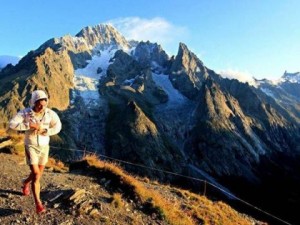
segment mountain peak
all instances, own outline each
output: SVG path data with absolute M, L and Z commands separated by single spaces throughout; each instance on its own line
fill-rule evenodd
M 181 67 L 183 67 L 186 71 L 193 70 L 197 70 L 197 67 L 203 67 L 203 63 L 194 53 L 189 50 L 187 46 L 183 43 L 179 43 L 179 46 L 177 55 L 175 59 L 175 65 Z M 177 70 L 181 68 L 176 68 Z M 175 69 L 174 67 L 173 69 Z
M 182 55 L 187 54 L 191 55 L 191 54 L 195 55 L 188 49 L 187 45 L 181 42 L 180 41 L 178 51 L 178 55 Z
M 154 62 L 159 65 L 162 66 L 164 66 L 169 58 L 169 57 L 166 53 L 162 48 L 161 46 L 156 43 L 152 43 L 148 41 L 147 42 L 143 42 L 143 41 L 138 43 L 134 51 L 134 53 L 135 59 L 136 59 L 143 65 L 150 65 Z
M 110 32 L 118 33 L 118 31 L 112 26 L 108 24 L 99 24 L 95 26 L 87 26 L 82 29 L 78 34 L 75 35 L 78 37 L 83 37 L 87 35 L 88 34 L 98 33 L 103 34 Z
M 175 88 L 179 90 L 188 98 L 192 99 L 198 94 L 196 94 L 200 88 L 203 80 L 207 78 L 207 70 L 201 61 L 197 57 L 194 53 L 190 51 L 184 43 L 180 43 L 179 46 L 178 52 L 171 66 L 171 74 L 170 78 Z
M 90 26 L 83 28 L 77 35 L 76 33 L 76 37 L 81 37 L 85 39 L 89 45 L 94 46 L 98 44 L 106 44 L 111 45 L 111 44 L 123 47 L 124 48 L 129 48 L 130 46 L 126 39 L 112 26 L 108 24 L 99 24 L 95 26 L 94 27 Z
M 179 49 L 184 49 L 188 50 L 188 49 L 187 45 L 181 42 L 179 44 Z
M 290 73 L 289 74 L 286 70 L 282 77 L 283 80 L 286 81 L 290 82 L 291 83 L 300 83 L 300 72 Z

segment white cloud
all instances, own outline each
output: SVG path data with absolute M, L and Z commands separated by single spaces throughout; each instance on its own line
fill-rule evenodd
M 184 40 L 188 36 L 188 32 L 187 28 L 174 25 L 163 18 L 157 17 L 151 19 L 147 19 L 136 17 L 128 17 L 124 18 L 120 18 L 108 21 L 105 23 L 112 24 L 127 40 L 147 41 L 156 42 L 161 45 L 166 51 L 172 53 L 177 52 L 179 42 L 184 42 Z
M 242 71 L 230 69 L 226 69 L 228 70 L 222 70 L 218 72 L 221 76 L 227 78 L 232 79 L 236 79 L 240 81 L 241 82 L 245 83 L 247 82 L 252 85 L 256 82 L 255 81 L 253 77 L 250 73 L 246 71 Z

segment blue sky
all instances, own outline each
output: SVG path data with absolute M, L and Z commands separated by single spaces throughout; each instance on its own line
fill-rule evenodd
M 159 0 L 88 0 L 84 1 L 74 0 L 53 0 L 49 1 L 37 0 L 13 0 L 0 2 L 0 55 L 24 56 L 28 52 L 35 49 L 52 37 L 60 37 L 68 34 L 75 35 L 84 27 L 110 22 L 128 39 L 133 38 L 137 40 L 148 40 L 159 43 L 170 54 L 176 54 L 179 42 L 185 43 L 204 63 L 208 67 L 218 72 L 234 74 L 238 76 L 274 79 L 280 77 L 285 71 L 294 72 L 300 71 L 300 20 L 299 15 L 300 1 L 294 0 Z

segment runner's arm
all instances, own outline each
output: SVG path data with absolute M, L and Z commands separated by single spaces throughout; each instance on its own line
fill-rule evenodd
M 9 123 L 9 127 L 14 130 L 21 131 L 29 130 L 30 128 L 29 122 L 26 122 L 25 120 L 24 113 L 25 112 L 21 111 L 16 114 L 18 115 L 16 115 L 11 119 Z
M 61 121 L 60 120 L 57 114 L 53 111 L 52 114 L 52 120 L 51 120 L 49 129 L 47 130 L 47 134 L 50 136 L 54 135 L 59 133 L 62 127 Z

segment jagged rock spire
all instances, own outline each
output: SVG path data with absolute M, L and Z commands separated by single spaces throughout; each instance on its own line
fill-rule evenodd
M 199 90 L 204 79 L 206 79 L 208 75 L 206 67 L 203 65 L 202 61 L 198 59 L 196 55 L 190 51 L 184 43 L 180 43 L 179 46 L 178 53 L 175 58 L 174 62 L 172 64 L 170 72 L 171 73 L 170 77 L 171 81 L 175 87 L 179 90 L 186 96 L 192 100 L 197 94 L 198 90 Z
M 200 60 L 198 58 L 194 53 L 189 50 L 187 46 L 183 43 L 180 43 L 179 46 L 178 52 L 174 63 L 172 67 L 172 70 L 179 70 L 184 69 L 186 72 L 199 70 L 201 68 L 203 68 L 203 62 Z M 200 68 L 198 70 L 197 67 L 199 67 Z

